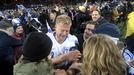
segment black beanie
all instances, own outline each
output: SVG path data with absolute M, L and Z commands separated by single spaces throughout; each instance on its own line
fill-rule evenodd
M 27 37 L 24 42 L 23 47 L 22 53 L 25 59 L 32 61 L 30 62 L 35 62 L 41 60 L 45 58 L 47 58 L 47 57 L 49 54 L 51 50 L 52 46 L 52 42 L 50 38 L 45 34 L 40 32 L 31 32 Z

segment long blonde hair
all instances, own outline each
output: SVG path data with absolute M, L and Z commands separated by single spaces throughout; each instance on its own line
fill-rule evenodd
M 95 34 L 93 35 L 89 38 L 86 41 L 84 45 L 83 58 L 82 73 L 82 75 L 127 75 L 127 66 L 122 56 L 120 51 L 113 41 L 108 37 L 111 37 L 103 34 Z

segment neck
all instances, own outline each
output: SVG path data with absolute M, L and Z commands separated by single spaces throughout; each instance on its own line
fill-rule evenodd
M 59 39 L 55 34 L 55 38 L 58 43 L 62 44 L 64 41 L 65 40 Z

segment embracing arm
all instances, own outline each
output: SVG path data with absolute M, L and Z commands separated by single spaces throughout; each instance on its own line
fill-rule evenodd
M 50 58 L 53 64 L 58 64 L 66 60 L 71 61 L 72 61 L 81 57 L 81 55 L 80 51 L 76 50 L 74 51 L 69 51 L 71 52 L 64 54 L 60 54 L 62 55 L 52 58 Z
M 56 57 L 49 59 L 51 60 L 53 64 L 58 64 L 64 61 L 65 59 L 66 61 L 66 54 L 61 54 L 63 55 L 60 55 Z

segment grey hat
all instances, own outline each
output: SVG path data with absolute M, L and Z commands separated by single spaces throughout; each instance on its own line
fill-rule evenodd
M 0 23 L 0 29 L 5 29 L 11 27 L 12 27 L 11 23 L 9 23 L 9 22 L 5 20 L 1 20 Z

